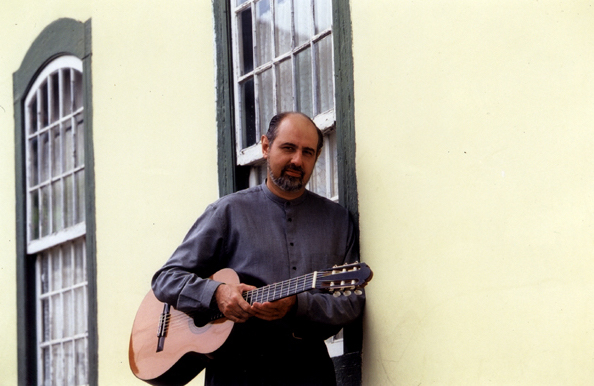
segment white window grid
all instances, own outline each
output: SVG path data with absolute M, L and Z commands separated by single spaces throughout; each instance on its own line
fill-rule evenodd
M 251 165 L 261 162 L 262 156 L 259 138 L 266 132 L 268 123 L 274 114 L 284 111 L 300 111 L 313 118 L 325 134 L 332 129 L 335 121 L 331 0 L 230 0 L 233 11 L 232 23 L 233 35 L 233 59 L 235 94 L 237 164 L 242 165 Z
M 85 233 L 85 207 L 84 160 L 84 127 L 82 93 L 82 62 L 74 56 L 62 56 L 48 64 L 37 78 L 25 100 L 25 118 L 27 173 L 27 217 L 28 253 L 33 254 L 64 241 L 79 237 Z
M 85 238 L 81 237 L 73 241 L 66 242 L 37 254 L 36 267 L 37 316 L 39 315 L 37 326 L 38 368 L 38 384 L 46 386 L 55 385 L 88 385 L 88 351 L 87 292 L 88 284 L 86 272 Z

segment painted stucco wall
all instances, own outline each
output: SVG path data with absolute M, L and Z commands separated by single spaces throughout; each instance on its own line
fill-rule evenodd
M 369 265 L 379 267 L 369 289 L 369 302 L 365 322 L 364 385 L 527 385 L 592 384 L 594 380 L 594 235 L 594 7 L 588 2 L 560 1 L 352 1 L 355 79 L 357 170 L 360 203 L 362 252 Z

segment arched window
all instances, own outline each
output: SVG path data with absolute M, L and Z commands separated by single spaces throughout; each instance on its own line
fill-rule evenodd
M 60 19 L 45 28 L 29 49 L 18 71 L 14 73 L 16 158 L 17 166 L 17 282 L 19 365 L 19 384 L 48 384 L 77 385 L 96 384 L 96 305 L 94 245 L 94 202 L 91 134 L 90 45 L 90 22 L 82 23 L 69 19 Z

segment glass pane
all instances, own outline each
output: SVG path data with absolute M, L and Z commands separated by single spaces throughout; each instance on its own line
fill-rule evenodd
M 51 297 L 51 314 L 50 321 L 51 329 L 50 327 L 51 333 L 51 339 L 58 339 L 62 338 L 62 315 L 63 317 L 62 308 L 62 303 L 61 296 L 62 295 L 58 294 Z
M 311 49 L 307 48 L 296 55 L 296 70 L 297 88 L 297 110 L 309 116 L 313 116 L 312 91 L 311 57 Z
M 278 56 L 287 52 L 291 51 L 291 38 L 292 34 L 291 29 L 291 4 L 290 0 L 275 0 L 275 31 L 277 40 L 276 43 L 276 55 Z
M 69 243 L 63 247 L 63 252 L 62 263 L 63 271 L 62 278 L 63 288 L 69 288 L 74 285 L 73 280 L 73 244 Z
M 75 70 L 71 70 L 74 75 L 74 81 L 72 85 L 73 89 L 74 96 L 73 101 L 74 106 L 73 107 L 75 111 L 83 107 L 83 90 L 82 73 Z
M 61 164 L 61 141 L 60 128 L 61 127 L 57 126 L 51 129 L 52 135 L 52 176 L 58 176 L 62 171 Z
M 69 69 L 64 69 L 62 72 L 63 76 L 62 85 L 63 94 L 62 105 L 63 103 L 64 116 L 70 115 L 72 112 L 73 103 L 72 96 L 72 91 L 71 70 Z
M 74 199 L 74 178 L 72 174 L 64 178 L 64 196 L 65 200 L 64 213 L 64 217 L 65 227 L 69 227 L 74 225 L 74 204 L 75 206 Z
M 80 339 L 76 341 L 76 356 L 75 360 L 76 380 L 76 385 L 82 385 L 87 383 L 87 344 L 86 340 Z
M 30 186 L 36 186 L 39 182 L 39 157 L 38 138 L 34 136 L 29 142 L 29 171 L 28 169 L 29 175 L 29 180 Z
M 49 186 L 45 186 L 40 189 L 41 195 L 41 208 L 40 212 L 41 230 L 41 236 L 46 236 L 50 234 L 50 203 L 49 190 Z
M 240 5 L 246 2 L 247 1 L 249 0 L 237 0 L 236 3 L 236 5 Z
M 31 134 L 36 132 L 37 130 L 37 120 L 38 116 L 37 111 L 37 97 L 33 97 L 28 107 L 28 115 L 29 133 Z
M 63 294 L 64 308 L 63 306 L 64 336 L 66 337 L 70 337 L 74 335 L 74 309 L 73 305 L 74 305 L 73 295 L 71 291 L 65 291 Z
M 333 70 L 333 65 L 332 38 L 331 34 L 319 42 L 315 45 L 317 56 L 317 85 L 316 90 L 318 94 L 317 100 L 318 104 L 316 114 L 322 113 L 333 109 L 334 105 Z
M 311 0 L 294 0 L 295 33 L 296 46 L 306 43 L 311 37 L 312 8 L 311 4 Z
M 48 132 L 45 132 L 40 135 L 40 151 L 39 158 L 40 178 L 40 182 L 43 182 L 49 179 L 50 175 L 50 149 L 49 136 Z
M 267 129 L 268 123 L 274 114 L 274 100 L 273 81 L 274 83 L 273 74 L 273 69 L 271 68 L 260 75 L 260 79 L 259 84 L 260 88 L 259 93 L 260 134 L 264 134 Z
M 74 380 L 75 375 L 74 366 L 74 360 L 75 350 L 73 341 L 69 341 L 64 343 L 63 347 L 64 363 L 64 378 L 65 376 L 64 383 L 66 385 L 75 385 Z
M 51 385 L 51 357 L 50 348 L 43 348 L 42 353 L 42 361 L 43 361 L 42 365 L 43 373 L 42 377 L 43 381 L 43 385 Z
M 256 136 L 255 109 L 254 84 L 253 78 L 250 78 L 241 86 L 242 90 L 242 111 L 243 147 L 245 148 L 257 143 Z
M 258 40 L 256 45 L 257 53 L 257 65 L 261 65 L 272 60 L 272 47 L 273 42 L 272 35 L 272 14 L 270 6 L 270 0 L 262 0 L 256 4 L 257 26 L 257 34 Z
M 50 272 L 49 259 L 47 256 L 47 251 L 40 256 L 41 262 L 41 272 L 40 276 L 41 282 L 41 293 L 44 294 L 49 292 L 51 288 L 50 285 L 50 277 L 51 273 Z
M 64 228 L 63 223 L 63 215 L 62 217 L 63 209 L 63 203 L 62 180 L 59 180 L 51 184 L 52 190 L 52 229 L 54 233 Z
M 86 310 L 85 291 L 85 287 L 78 287 L 73 290 L 74 294 L 74 306 L 76 310 L 75 315 L 74 313 L 75 319 L 74 331 L 76 335 L 86 333 Z
M 50 114 L 50 122 L 54 122 L 58 120 L 59 116 L 59 106 L 60 102 L 59 91 L 59 72 L 56 72 L 50 75 L 50 85 L 51 89 L 49 94 L 51 97 L 49 101 L 50 109 L 49 108 Z
M 316 34 L 321 32 L 331 27 L 332 21 L 332 11 L 331 6 L 332 0 L 315 0 L 314 3 L 315 20 L 316 30 Z
M 75 161 L 75 167 L 78 167 L 84 165 L 84 157 L 85 153 L 84 144 L 84 128 L 83 113 L 77 115 L 75 120 L 76 124 L 76 133 L 75 131 L 76 138 Z
M 251 8 L 249 8 L 239 14 L 238 26 L 239 46 L 241 62 L 240 66 L 242 74 L 252 71 L 254 67 L 253 60 L 253 52 L 252 23 Z
M 78 284 L 82 283 L 86 281 L 86 276 L 84 262 L 84 241 L 76 241 L 74 244 L 74 270 L 75 268 L 74 275 L 74 284 Z
M 41 304 L 42 310 L 42 341 L 45 342 L 49 341 L 51 336 L 50 331 L 51 327 L 50 320 L 50 302 L 47 298 L 42 300 Z
M 63 133 L 62 141 L 63 145 L 62 152 L 63 157 L 62 161 L 63 165 L 63 172 L 67 172 L 73 169 L 74 165 L 73 148 L 73 139 L 72 120 L 68 118 L 64 123 L 63 129 L 62 133 Z
M 54 385 L 64 385 L 63 380 L 64 374 L 63 357 L 62 346 L 58 344 L 51 347 L 52 351 L 52 381 Z
M 30 193 L 30 217 L 29 221 L 30 221 L 29 227 L 31 240 L 38 239 L 40 235 L 39 228 L 40 225 L 39 220 L 39 190 L 35 190 Z
M 40 97 L 39 104 L 39 117 L 41 124 L 42 128 L 48 126 L 48 85 L 46 80 L 41 84 L 39 96 Z
M 85 219 L 85 178 L 84 169 L 75 174 L 76 186 L 76 212 L 75 223 L 82 223 Z
M 293 90 L 292 71 L 291 60 L 285 60 L 278 65 L 277 85 L 277 89 L 279 101 L 279 112 L 290 111 L 294 110 L 293 103 Z
M 61 272 L 62 274 L 61 257 L 61 249 L 62 248 L 58 247 L 51 250 L 50 254 L 51 264 L 51 284 L 54 291 L 62 289 L 62 277 Z

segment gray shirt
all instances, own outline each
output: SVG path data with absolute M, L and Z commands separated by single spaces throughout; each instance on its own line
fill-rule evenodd
M 347 210 L 338 204 L 308 191 L 295 200 L 288 201 L 273 194 L 263 183 L 258 186 L 223 197 L 209 206 L 191 228 L 187 235 L 168 261 L 153 277 L 152 288 L 158 299 L 186 312 L 210 310 L 213 303 L 213 295 L 220 283 L 207 278 L 222 268 L 231 268 L 239 274 L 241 282 L 257 286 L 278 282 L 337 265 L 358 260 L 357 240 L 355 228 Z M 300 326 L 300 333 L 326 337 L 336 333 L 340 327 L 354 320 L 361 314 L 365 299 L 364 295 L 334 297 L 330 294 L 314 290 L 298 294 L 296 308 L 291 315 L 291 326 Z

